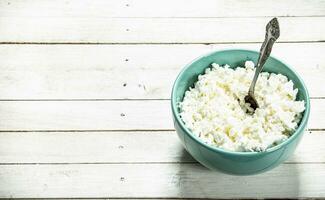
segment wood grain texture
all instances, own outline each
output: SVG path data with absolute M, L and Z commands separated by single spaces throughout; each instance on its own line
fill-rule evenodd
M 36 43 L 211 43 L 260 42 L 264 40 L 265 30 L 265 24 L 271 19 L 267 18 L 122 18 L 93 18 L 57 17 L 24 17 L 14 16 L 0 17 L 0 42 Z M 325 17 L 280 17 L 279 21 L 281 29 L 281 36 L 278 41 L 325 41 Z
M 196 161 L 185 151 L 174 131 L 156 132 L 79 132 L 29 133 L 0 133 L 0 159 L 2 164 L 18 164 L 39 163 L 37 164 L 62 163 L 68 164 L 77 163 L 102 163 L 177 163 L 192 163 Z M 325 163 L 325 133 L 321 131 L 312 132 L 306 131 L 303 139 L 294 154 L 286 163 Z
M 172 85 L 177 75 L 184 66 L 197 57 L 206 53 L 227 48 L 238 48 L 258 50 L 261 44 L 219 44 L 217 45 L 0 45 L 0 99 L 169 99 Z M 274 45 L 272 54 L 286 62 L 302 76 L 312 97 L 325 97 L 325 87 L 318 83 L 324 82 L 325 66 L 325 60 L 322 55 L 325 50 L 325 43 L 278 43 Z
M 0 1 L 0 120 L 0 198 L 96 198 L 135 199 L 226 198 L 324 198 L 325 194 L 325 132 L 325 87 L 321 86 L 324 81 L 325 63 L 323 56 L 325 49 L 325 1 L 281 0 L 270 1 L 210 0 L 203 1 L 179 0 L 152 1 L 142 0 L 79 1 L 75 0 L 32 0 L 20 1 Z M 210 171 L 195 162 L 181 145 L 173 129 L 169 98 L 172 83 L 182 67 L 198 56 L 211 51 L 226 48 L 258 49 L 264 38 L 265 25 L 272 16 L 278 16 L 281 28 L 280 42 L 274 46 L 274 55 L 289 63 L 304 79 L 312 97 L 309 128 L 296 152 L 287 162 L 264 174 L 244 177 L 232 176 Z M 41 45 L 25 45 L 29 43 L 36 43 Z
M 0 118 L 0 131 L 15 131 L 50 130 L 171 130 L 174 128 L 172 120 L 170 104 L 170 100 L 159 100 L 139 101 L 134 101 L 0 101 L 0 108 L 1 113 Z M 311 111 L 308 128 L 313 129 L 321 129 L 325 128 L 323 121 L 325 120 L 325 99 L 311 99 Z
M 266 0 L 254 1 L 226 0 L 205 0 L 204 2 L 189 0 L 172 0 L 158 1 L 136 0 L 112 0 L 108 1 L 102 0 L 93 1 L 89 0 L 80 1 L 76 0 L 70 0 L 62 1 L 38 0 L 16 1 L 11 0 L 0 2 L 0 10 L 1 16 L 40 17 L 62 17 L 87 18 L 133 17 L 168 17 L 172 18 L 177 17 L 252 17 L 256 16 L 260 17 L 271 16 L 325 16 L 325 2 L 322 0 L 310 1 L 298 0 L 289 0 L 285 1 L 277 0 L 271 2 Z
M 84 165 L 0 165 L 0 197 L 6 198 L 11 197 L 37 198 L 48 197 L 55 198 L 64 197 L 75 198 L 103 197 L 112 198 L 116 197 L 123 198 L 164 198 L 168 197 L 207 198 L 294 198 L 323 197 L 325 194 L 325 164 L 284 164 L 266 173 L 253 176 L 233 176 L 211 171 L 198 164 L 108 164 L 95 165 L 93 164 Z

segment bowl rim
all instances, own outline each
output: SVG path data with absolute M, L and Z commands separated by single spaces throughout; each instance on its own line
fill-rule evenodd
M 236 51 L 241 51 L 246 52 L 255 53 L 259 54 L 259 52 L 252 50 L 236 48 L 226 49 L 214 51 L 210 52 L 199 57 L 193 60 L 184 67 L 179 73 L 173 84 L 171 96 L 171 101 L 172 113 L 174 118 L 185 133 L 194 140 L 203 146 L 215 152 L 217 152 L 231 155 L 250 156 L 262 155 L 270 153 L 282 148 L 283 147 L 292 142 L 295 138 L 304 133 L 305 130 L 301 130 L 306 127 L 310 113 L 310 99 L 308 91 L 306 86 L 304 82 L 297 72 L 290 67 L 289 65 L 284 62 L 273 56 L 269 56 L 273 59 L 277 61 L 283 65 L 296 76 L 306 94 L 305 105 L 305 110 L 302 118 L 300 123 L 298 127 L 295 131 L 288 139 L 281 143 L 273 147 L 269 148 L 264 151 L 260 152 L 239 152 L 223 149 L 219 147 L 210 145 L 206 143 L 196 136 L 186 127 L 184 123 L 180 117 L 177 106 L 176 97 L 176 87 L 179 83 L 180 79 L 184 73 L 191 65 L 199 60 L 217 53 Z

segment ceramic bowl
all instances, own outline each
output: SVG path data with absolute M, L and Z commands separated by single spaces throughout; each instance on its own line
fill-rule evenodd
M 296 130 L 287 140 L 282 143 L 270 148 L 263 152 L 235 152 L 229 151 L 213 146 L 207 144 L 193 134 L 186 127 L 179 114 L 178 102 L 182 101 L 185 92 L 197 81 L 198 75 L 203 74 L 206 68 L 210 67 L 213 62 L 220 65 L 227 64 L 231 67 L 244 66 L 245 60 L 252 60 L 255 64 L 258 57 L 259 53 L 255 51 L 238 49 L 213 52 L 204 56 L 200 57 L 184 67 L 177 77 L 173 86 L 171 98 L 171 105 L 175 129 L 185 149 L 200 163 L 210 169 L 217 170 L 230 174 L 243 175 L 255 174 L 267 171 L 279 165 L 292 155 L 303 135 L 308 121 L 310 110 L 310 101 L 307 89 L 301 77 L 290 67 L 274 57 L 270 57 L 264 65 L 263 71 L 283 74 L 293 81 L 294 85 L 299 91 L 297 95 L 297 100 L 304 100 L 306 108 L 299 126 Z

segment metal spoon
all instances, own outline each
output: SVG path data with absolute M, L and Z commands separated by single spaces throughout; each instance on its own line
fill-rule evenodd
M 267 24 L 266 29 L 266 34 L 265 39 L 261 47 L 259 56 L 254 77 L 249 89 L 248 94 L 245 98 L 244 97 L 245 103 L 249 103 L 251 108 L 255 109 L 253 110 L 255 111 L 259 106 L 254 96 L 254 93 L 255 85 L 257 81 L 259 75 L 262 70 L 263 67 L 271 52 L 273 44 L 277 40 L 280 35 L 280 31 L 279 24 L 277 20 L 277 18 L 274 18 Z

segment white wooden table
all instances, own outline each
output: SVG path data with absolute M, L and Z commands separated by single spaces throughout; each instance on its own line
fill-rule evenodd
M 28 0 L 18 1 L 0 1 L 0 197 L 7 198 L 150 198 L 325 198 L 325 53 L 325 1 L 281 0 L 270 1 L 210 0 L 205 1 L 175 0 L 148 1 L 144 0 L 79 1 L 75 0 L 55 1 Z M 312 107 L 309 128 L 294 156 L 277 168 L 261 175 L 241 177 L 210 171 L 197 163 L 182 147 L 174 131 L 169 104 L 171 86 L 177 74 L 186 63 L 207 52 L 225 48 L 244 48 L 258 50 L 264 38 L 264 26 L 274 16 L 278 16 L 281 28 L 280 42 L 275 45 L 273 54 L 293 66 L 304 79 L 310 92 Z

